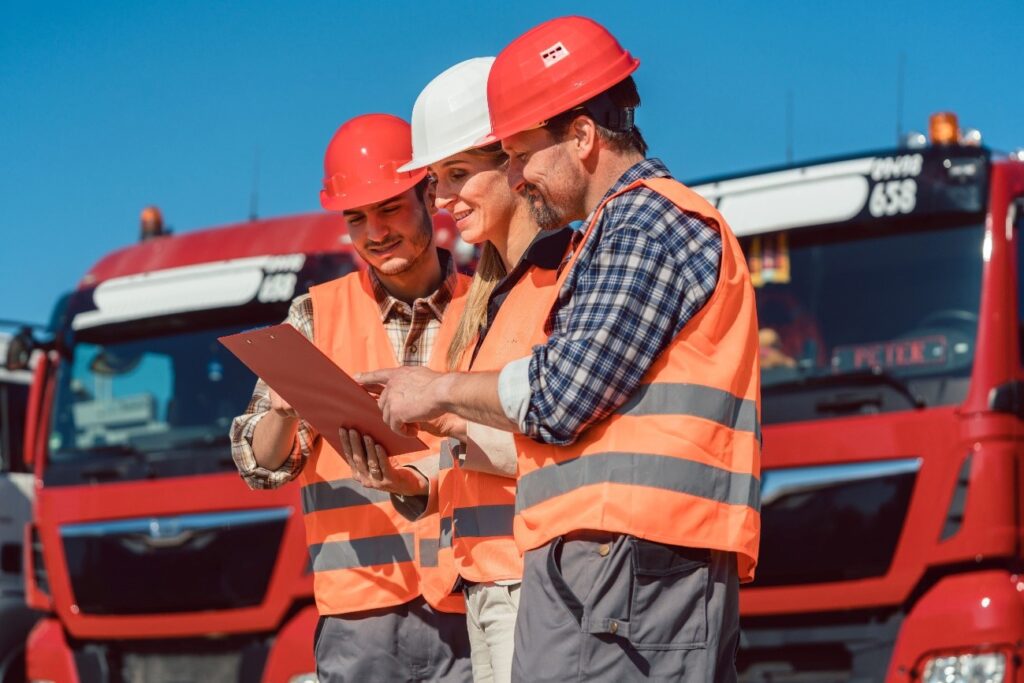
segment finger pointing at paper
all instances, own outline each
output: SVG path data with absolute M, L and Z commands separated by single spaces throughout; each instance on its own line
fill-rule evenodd
M 385 385 L 378 400 L 385 421 L 397 432 L 406 433 L 409 425 L 438 417 L 446 412 L 443 406 L 443 380 L 446 376 L 423 367 L 401 367 L 358 374 L 355 379 L 363 385 Z

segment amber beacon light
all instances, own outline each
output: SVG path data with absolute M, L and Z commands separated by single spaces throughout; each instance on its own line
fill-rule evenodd
M 959 129 L 957 117 L 953 112 L 939 112 L 931 116 L 929 122 L 929 131 L 932 144 L 937 145 L 950 145 L 957 144 L 959 140 Z

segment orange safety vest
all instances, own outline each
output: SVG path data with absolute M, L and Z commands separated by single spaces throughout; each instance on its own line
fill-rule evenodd
M 429 518 L 412 523 L 395 511 L 388 493 L 365 488 L 356 481 L 341 456 L 322 438 L 317 441 L 300 475 L 303 515 L 314 577 L 314 596 L 320 614 L 336 615 L 401 605 L 421 596 L 421 583 L 434 569 L 428 566 L 422 571 L 418 565 L 416 549 L 422 544 L 430 545 L 429 532 L 437 523 L 429 524 Z M 315 345 L 350 374 L 400 365 L 383 325 L 368 273 L 358 272 L 311 288 Z M 469 278 L 459 275 L 456 290 L 448 307 L 431 353 L 431 364 L 442 364 L 464 304 Z M 431 606 L 446 611 L 465 611 L 460 595 Z M 426 451 L 392 457 L 396 465 L 408 464 L 427 455 Z M 436 453 L 440 439 L 422 432 L 418 436 Z
M 449 440 L 442 444 L 438 482 L 440 533 L 439 563 L 449 569 L 447 584 L 438 587 L 450 593 L 459 575 L 473 582 L 486 582 L 521 579 L 523 571 L 522 555 L 513 538 L 513 524 L 516 486 L 513 479 L 463 468 L 453 456 Z M 529 354 L 535 316 L 529 315 L 530 310 L 540 311 L 535 305 L 556 282 L 556 270 L 531 267 L 508 293 L 474 359 L 469 351 L 463 355 L 459 370 L 487 371 L 500 369 L 508 362 Z
M 517 435 L 519 477 L 516 502 L 515 539 L 523 551 L 542 546 L 557 537 L 576 530 L 598 530 L 625 534 L 671 545 L 707 548 L 737 553 L 740 581 L 752 581 L 757 560 L 760 530 L 760 392 L 758 331 L 753 290 L 744 256 L 724 218 L 703 198 L 673 179 L 659 178 L 636 181 L 608 199 L 644 186 L 658 193 L 686 212 L 698 215 L 722 234 L 722 254 L 718 284 L 704 307 L 686 324 L 645 375 L 635 394 L 612 415 L 592 426 L 571 446 L 552 446 Z M 575 255 L 560 277 L 551 304 L 575 261 Z M 588 240 L 607 200 L 597 210 L 584 238 Z

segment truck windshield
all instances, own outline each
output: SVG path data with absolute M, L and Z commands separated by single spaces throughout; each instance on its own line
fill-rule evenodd
M 764 401 L 764 423 L 812 419 L 847 414 L 904 410 L 926 405 L 952 404 L 963 401 L 974 356 L 985 245 L 982 224 L 942 224 L 930 219 L 928 225 L 886 222 L 771 233 L 742 239 L 756 288 Z
M 238 326 L 128 338 L 116 329 L 75 343 L 70 357 L 63 360 L 58 375 L 49 443 L 50 471 L 55 469 L 74 480 L 135 478 L 132 473 L 142 467 L 141 476 L 199 473 L 231 467 L 228 431 L 232 418 L 244 410 L 256 379 L 216 338 L 243 330 Z M 153 466 L 177 460 L 178 464 L 166 472 L 153 472 Z

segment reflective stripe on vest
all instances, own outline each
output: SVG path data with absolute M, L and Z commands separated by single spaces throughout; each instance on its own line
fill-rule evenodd
M 305 514 L 320 510 L 329 510 L 390 501 L 390 493 L 366 488 L 353 479 L 348 478 L 341 480 L 318 482 L 307 485 L 301 489 L 302 512 Z
M 482 505 L 464 508 L 455 508 L 454 517 L 448 516 L 441 517 L 440 548 L 451 548 L 455 539 L 493 537 L 502 536 L 512 540 L 512 532 L 515 509 L 514 503 L 505 505 Z
M 516 512 L 535 506 L 549 499 L 588 486 L 604 483 L 625 484 L 681 493 L 725 504 L 747 506 L 755 510 L 760 510 L 760 488 L 758 480 L 750 474 L 732 472 L 697 462 L 669 456 L 627 452 L 610 452 L 592 454 L 538 469 L 522 477 L 518 484 Z
M 413 561 L 413 549 L 414 535 L 409 533 L 341 541 L 337 541 L 311 545 L 309 550 L 314 572 L 320 572 L 342 569 L 361 568 Z
M 302 507 L 314 580 L 314 595 L 320 614 L 343 614 L 404 604 L 420 595 L 422 579 L 416 560 L 421 524 L 409 522 L 396 511 L 388 494 L 363 487 L 351 477 L 351 471 L 338 453 L 322 439 L 318 439 L 300 475 Z M 315 344 L 349 374 L 400 365 L 383 325 L 368 273 L 360 272 L 311 288 Z M 435 342 L 432 357 L 444 357 L 448 344 L 443 338 L 460 314 L 469 279 L 461 277 Z M 393 457 L 397 465 L 407 463 L 424 456 L 420 453 Z M 424 442 L 436 445 L 437 439 L 421 433 Z M 459 611 L 459 605 L 452 604 L 448 611 Z
M 736 553 L 740 580 L 753 579 L 760 532 L 760 405 L 757 326 L 753 290 L 740 246 L 719 213 L 691 190 L 671 179 L 654 179 L 636 182 L 612 197 L 645 187 L 666 197 L 684 211 L 701 216 L 722 234 L 722 254 L 718 284 L 704 307 L 693 316 L 646 373 L 636 393 L 611 416 L 592 426 L 570 446 L 550 446 L 518 435 L 519 469 L 515 526 L 515 539 L 523 551 L 538 547 L 559 536 L 576 530 L 597 530 L 629 534 L 667 544 L 723 550 Z M 575 266 L 575 254 L 559 279 L 558 291 Z M 588 240 L 605 204 L 596 210 L 583 241 Z M 540 320 L 546 320 L 558 294 L 549 297 Z M 545 343 L 542 322 L 531 336 L 536 343 Z
M 625 416 L 686 416 L 702 418 L 722 425 L 737 431 L 753 432 L 760 440 L 760 426 L 758 418 L 758 406 L 756 401 L 742 398 L 713 387 L 681 383 L 644 384 L 616 413 Z
M 515 511 L 514 503 L 502 505 L 480 505 L 464 508 L 455 508 L 454 515 L 455 536 L 459 538 L 477 538 L 503 536 L 512 541 L 513 522 Z
M 426 538 L 421 538 L 418 540 L 419 546 L 419 563 L 421 567 L 434 568 L 438 568 L 438 548 L 439 544 L 436 539 Z

